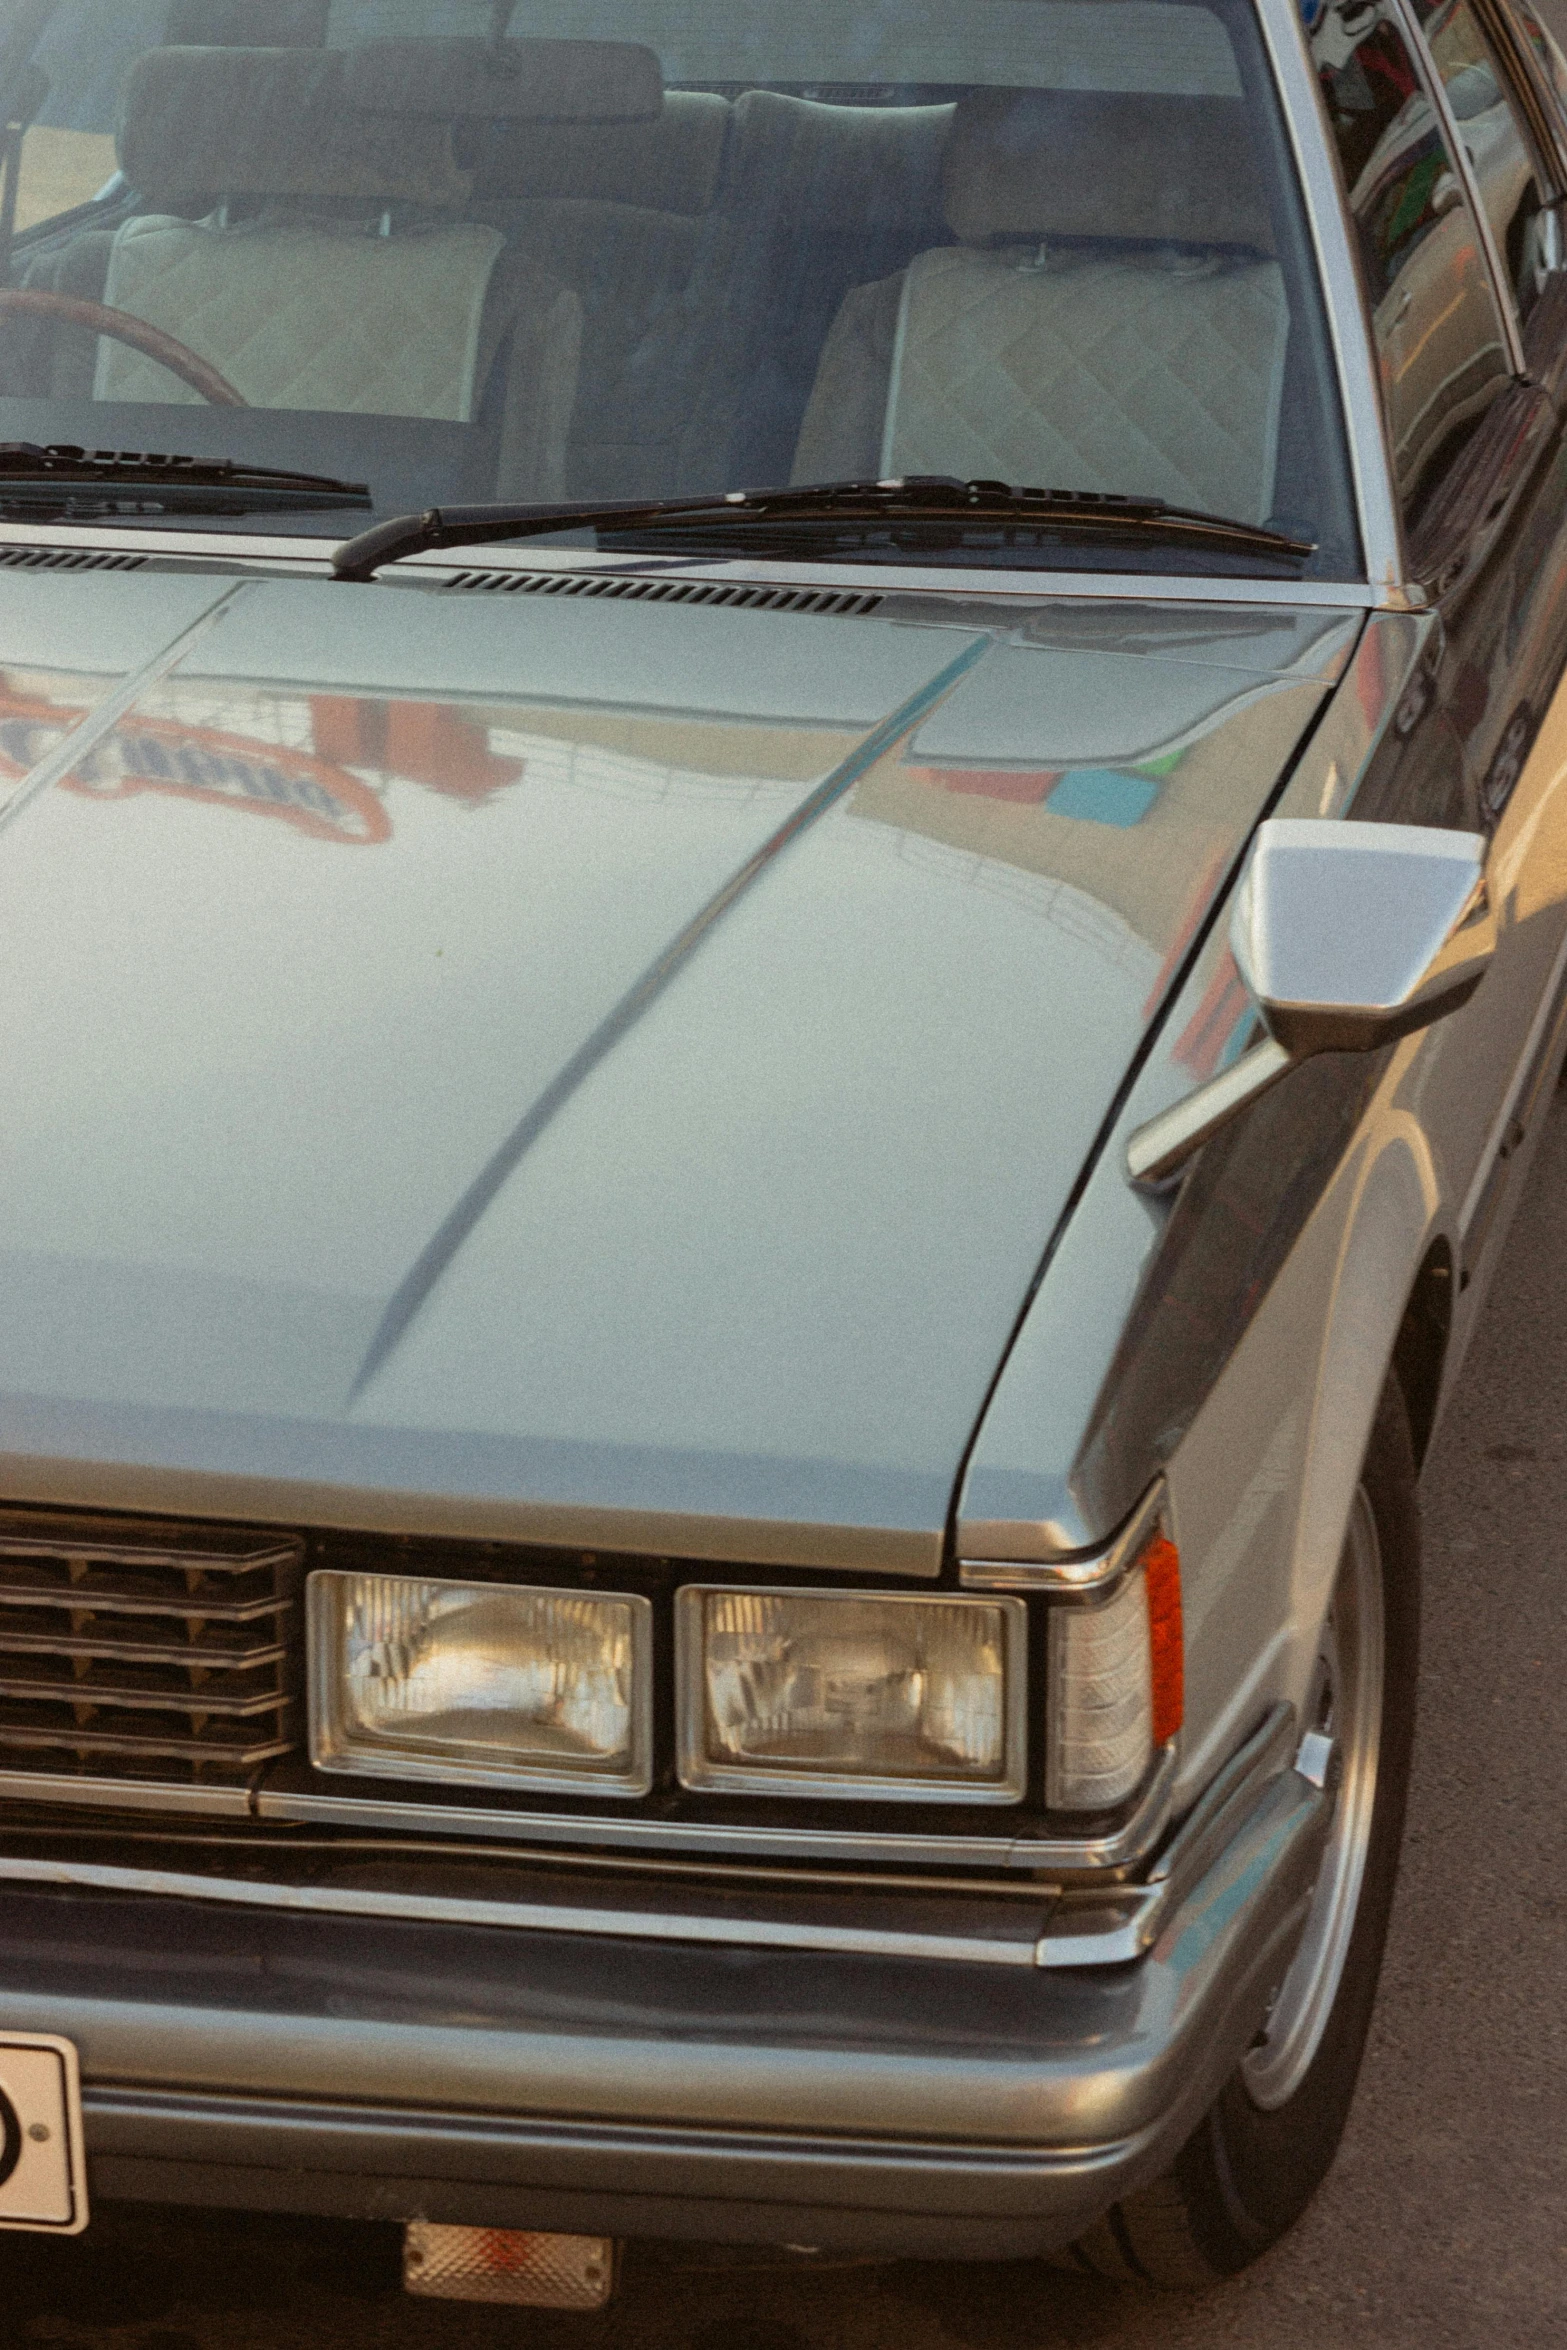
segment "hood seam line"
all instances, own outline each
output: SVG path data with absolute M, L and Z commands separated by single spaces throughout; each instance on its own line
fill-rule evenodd
M 393 1293 L 345 1401 L 351 1408 L 378 1374 L 506 1181 L 563 1107 L 663 991 L 756 880 L 881 758 L 922 722 L 998 640 L 987 630 L 867 733 L 748 858 L 728 877 L 611 1007 L 536 1098 L 445 1217 Z

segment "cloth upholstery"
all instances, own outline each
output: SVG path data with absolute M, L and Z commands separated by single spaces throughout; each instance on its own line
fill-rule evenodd
M 924 473 L 1139 495 L 1259 522 L 1272 510 L 1289 330 L 1284 286 L 1238 100 L 985 90 L 959 101 L 942 165 L 943 213 L 957 242 L 927 248 L 899 276 L 855 288 L 842 305 L 825 345 L 795 453 L 795 481 Z

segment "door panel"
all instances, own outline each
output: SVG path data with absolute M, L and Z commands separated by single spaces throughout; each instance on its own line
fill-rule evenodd
M 1488 48 L 1471 0 L 1415 0 L 1436 44 L 1435 58 L 1391 0 L 1367 9 L 1329 7 L 1311 39 L 1360 246 L 1412 572 L 1436 608 L 1442 626 L 1351 811 L 1358 816 L 1484 831 L 1492 836 L 1488 875 L 1502 921 L 1495 963 L 1471 1004 L 1430 1031 L 1412 1062 L 1407 1098 L 1433 1142 L 1448 1196 L 1471 1212 L 1484 1187 L 1520 1065 L 1567 930 L 1567 733 L 1555 705 L 1567 651 L 1567 472 L 1558 410 L 1550 391 L 1513 375 L 1502 305 L 1529 309 L 1533 332 L 1559 311 L 1539 284 L 1533 226 L 1556 186 L 1524 131 L 1506 63 Z M 1504 287 L 1493 284 L 1490 242 L 1473 210 L 1430 89 L 1444 87 L 1489 218 Z

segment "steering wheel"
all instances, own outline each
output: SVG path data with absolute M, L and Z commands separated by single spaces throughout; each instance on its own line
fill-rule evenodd
M 165 367 L 210 404 L 241 407 L 250 405 L 223 375 L 174 337 L 132 314 L 88 299 L 37 289 L 0 289 L 0 313 L 44 316 L 75 324 L 129 345 Z

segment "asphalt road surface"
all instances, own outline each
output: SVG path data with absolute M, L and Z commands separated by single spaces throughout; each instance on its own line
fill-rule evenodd
M 1491 1300 L 1424 1482 L 1428 1571 L 1422 1713 L 1406 1855 L 1376 2023 L 1344 2149 L 1322 2195 L 1295 2235 L 1243 2278 L 1204 2296 L 1145 2294 L 1027 2264 L 869 2267 L 797 2272 L 691 2269 L 632 2246 L 618 2302 L 592 2318 L 411 2300 L 401 2294 L 396 2230 L 103 2207 L 74 2245 L 14 2237 L 0 2247 L 0 2345 L 58 2342 L 76 2350 L 719 2350 L 1178 2350 L 1211 2343 L 1232 2350 L 1536 2350 L 1567 2341 L 1567 1671 L 1563 1584 L 1567 1547 L 1567 1094 L 1560 1095 Z

